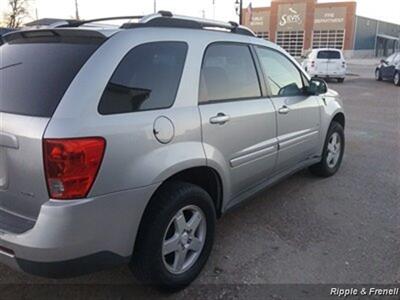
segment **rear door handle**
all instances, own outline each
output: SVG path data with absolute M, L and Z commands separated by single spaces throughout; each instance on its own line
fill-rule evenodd
M 288 114 L 290 112 L 290 108 L 289 108 L 285 105 L 281 107 L 278 111 L 279 114 Z
M 230 120 L 230 116 L 223 113 L 218 113 L 217 116 L 211 117 L 209 121 L 210 121 L 211 124 L 215 124 L 222 125 L 229 121 Z

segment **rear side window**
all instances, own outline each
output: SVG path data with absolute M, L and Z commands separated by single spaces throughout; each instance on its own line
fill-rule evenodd
M 170 107 L 174 102 L 184 67 L 187 51 L 187 44 L 183 42 L 155 42 L 137 46 L 128 53 L 121 62 L 114 73 L 104 92 L 99 104 L 99 113 L 106 115 L 166 108 Z
M 235 44 L 222 44 L 213 44 L 208 47 L 206 51 L 201 72 L 200 87 L 200 103 L 217 101 L 260 97 L 261 93 L 258 78 L 249 47 L 247 45 Z
M 341 57 L 341 56 L 340 52 L 336 51 L 326 50 L 322 51 L 319 51 L 317 55 L 317 58 L 320 59 L 340 59 Z
M 49 37 L 47 38 L 19 40 L 4 44 L 0 46 L 0 111 L 9 113 L 42 117 L 51 117 L 56 109 L 64 94 L 74 78 L 87 60 L 97 49 L 104 39 L 96 38 L 55 38 Z

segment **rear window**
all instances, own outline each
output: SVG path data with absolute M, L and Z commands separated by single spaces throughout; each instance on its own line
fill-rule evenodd
M 320 59 L 340 59 L 341 57 L 341 56 L 340 52 L 336 51 L 327 50 L 325 51 L 319 51 L 317 55 L 317 58 Z
M 51 117 L 56 109 L 64 94 L 74 78 L 87 60 L 96 50 L 104 39 L 96 38 L 68 38 L 52 37 L 44 38 L 42 37 L 37 39 L 33 38 L 15 40 L 0 46 L 0 111 L 9 113 L 42 117 Z

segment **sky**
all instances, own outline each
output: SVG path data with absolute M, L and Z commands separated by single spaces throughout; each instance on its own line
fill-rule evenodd
M 176 14 L 181 14 L 199 17 L 213 18 L 224 21 L 233 20 L 237 22 L 238 18 L 235 12 L 235 0 L 157 0 L 157 10 L 169 10 Z M 103 17 L 127 15 L 148 14 L 153 12 L 154 6 L 154 0 L 78 0 L 79 6 L 80 17 L 84 19 Z M 400 0 L 356 0 L 357 4 L 357 14 L 363 16 L 400 24 Z M 32 19 L 36 19 L 36 10 L 39 18 L 51 17 L 58 18 L 71 18 L 75 16 L 75 0 L 30 0 L 31 15 Z M 246 8 L 251 1 L 253 7 L 269 6 L 271 1 L 267 0 L 244 0 L 243 3 Z M 0 0 L 0 17 L 1 19 L 7 9 L 8 0 Z M 344 0 L 320 0 L 317 2 L 338 2 Z

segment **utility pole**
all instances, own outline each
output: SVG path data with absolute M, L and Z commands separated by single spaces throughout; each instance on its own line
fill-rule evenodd
M 212 1 L 213 7 L 213 19 L 215 19 L 215 0 Z
M 242 25 L 243 23 L 243 11 L 242 13 L 243 7 L 243 0 L 238 1 L 240 2 L 240 4 L 239 11 L 240 9 L 239 16 L 239 25 Z
M 154 13 L 158 12 L 157 11 L 157 0 L 154 0 Z
M 75 0 L 75 16 L 76 20 L 80 20 L 79 11 L 78 0 Z

